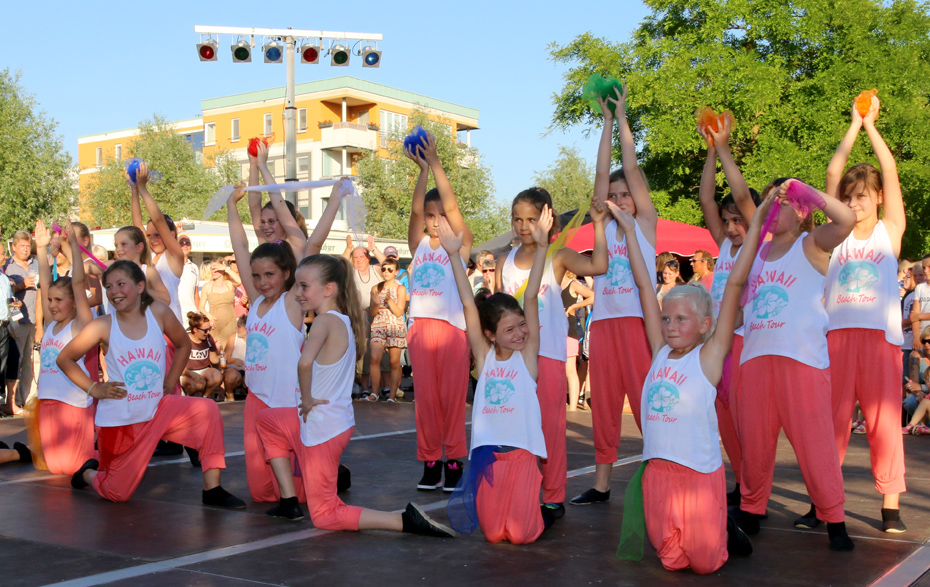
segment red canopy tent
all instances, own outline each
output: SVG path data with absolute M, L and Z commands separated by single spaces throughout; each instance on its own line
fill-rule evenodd
M 657 253 L 670 252 L 686 257 L 693 256 L 697 250 L 702 249 L 708 251 L 716 258 L 719 254 L 719 250 L 709 231 L 704 228 L 659 218 L 657 226 L 657 242 L 656 249 Z M 594 244 L 594 225 L 590 223 L 581 226 L 565 245 L 577 251 L 592 251 Z

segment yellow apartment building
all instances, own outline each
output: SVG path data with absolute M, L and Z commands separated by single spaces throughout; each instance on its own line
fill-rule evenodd
M 385 157 L 389 140 L 400 140 L 406 134 L 409 116 L 417 109 L 424 111 L 432 119 L 443 122 L 459 140 L 470 145 L 472 131 L 478 128 L 479 110 L 348 76 L 296 84 L 297 126 L 297 180 L 316 180 L 356 174 L 356 162 L 363 151 L 374 150 Z M 185 136 L 203 160 L 208 161 L 217 150 L 228 151 L 240 165 L 242 179 L 248 178 L 248 156 L 246 150 L 250 137 L 274 135 L 269 155 L 269 168 L 279 182 L 285 180 L 284 139 L 284 117 L 285 87 L 280 87 L 202 100 L 202 117 L 172 122 L 175 131 Z M 79 184 L 82 193 L 108 158 L 126 159 L 130 151 L 127 147 L 139 133 L 137 128 L 78 137 Z M 298 207 L 309 222 L 320 217 L 330 190 L 326 188 L 298 193 Z

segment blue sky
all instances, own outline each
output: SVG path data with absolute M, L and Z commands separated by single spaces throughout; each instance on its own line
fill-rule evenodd
M 76 161 L 77 136 L 132 127 L 157 112 L 174 121 L 199 115 L 201 99 L 285 85 L 285 66 L 262 63 L 260 57 L 249 64 L 232 64 L 228 49 L 230 38 L 221 36 L 218 62 L 201 63 L 196 55 L 194 25 L 286 28 L 381 33 L 382 66 L 378 69 L 362 68 L 357 56 L 348 68 L 297 64 L 297 83 L 345 74 L 480 109 L 480 129 L 472 133 L 472 145 L 478 148 L 492 171 L 497 199 L 507 201 L 530 184 L 534 171 L 545 169 L 556 157 L 559 145 L 577 145 L 591 162 L 595 157 L 596 141 L 584 139 L 580 128 L 566 134 L 559 131 L 543 136 L 553 116 L 552 95 L 561 89 L 565 67 L 547 60 L 549 42 L 565 43 L 586 31 L 618 41 L 626 40 L 647 12 L 639 1 L 569 3 L 551 0 L 521 3 L 480 1 L 457 4 L 413 2 L 310 3 L 282 1 L 264 4 L 253 1 L 136 3 L 101 1 L 91 4 L 61 1 L 4 3 L 1 27 L 5 49 L 0 55 L 0 69 L 22 70 L 22 84 L 58 124 L 66 148 Z

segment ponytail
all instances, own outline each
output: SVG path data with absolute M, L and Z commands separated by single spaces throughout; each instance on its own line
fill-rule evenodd
M 357 360 L 362 358 L 366 352 L 368 324 L 362 313 L 360 296 L 351 273 L 354 269 L 348 259 L 340 256 L 336 257 L 322 254 L 317 254 L 304 258 L 298 268 L 309 267 L 318 268 L 321 284 L 335 283 L 337 287 L 335 302 L 339 311 L 349 317 L 355 341 Z

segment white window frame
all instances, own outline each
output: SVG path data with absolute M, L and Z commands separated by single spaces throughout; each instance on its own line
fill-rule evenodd
M 103 164 L 103 151 L 102 147 L 96 147 L 95 159 L 95 163 L 97 168 L 102 168 Z
M 297 157 L 297 171 L 298 175 L 305 174 L 309 177 L 310 171 L 310 156 L 308 155 Z M 305 169 L 301 169 L 302 162 L 306 163 Z
M 116 144 L 114 148 L 115 159 L 118 161 L 122 161 L 122 148 L 121 144 Z
M 381 148 L 387 148 L 389 140 L 402 140 L 406 133 L 409 120 L 408 116 L 402 114 L 382 109 L 380 111 L 380 144 Z
M 215 122 L 209 122 L 204 124 L 204 146 L 211 146 L 216 144 Z
M 307 132 L 307 108 L 299 108 L 297 114 L 297 133 Z
M 231 118 L 230 137 L 230 142 L 238 142 L 240 139 L 240 128 L 239 118 Z
M 271 113 L 265 113 L 263 116 L 263 132 L 265 136 L 270 136 L 273 132 L 273 119 Z

